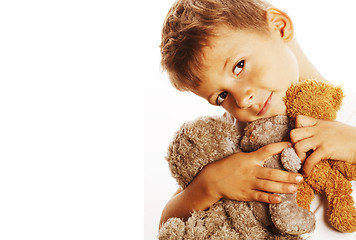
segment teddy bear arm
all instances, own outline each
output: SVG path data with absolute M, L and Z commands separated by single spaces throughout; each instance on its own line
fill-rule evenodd
M 314 198 L 314 191 L 311 187 L 311 186 L 306 183 L 305 181 L 298 186 L 298 188 L 296 196 L 297 205 L 307 210 L 310 210 L 310 206 L 312 201 Z
M 334 161 L 330 160 L 330 164 L 332 165 L 333 169 L 337 169 L 340 173 L 344 175 L 346 179 L 350 181 L 352 180 L 356 180 L 356 164 L 348 163 L 349 162 L 338 161 Z
M 272 221 L 277 229 L 282 232 L 294 235 L 298 235 L 309 232 L 313 231 L 315 227 L 315 218 L 314 214 L 307 209 L 301 207 L 297 204 L 296 197 L 296 193 L 292 194 L 279 194 L 282 198 L 282 202 L 278 204 L 270 204 L 269 207 L 270 212 Z M 296 173 L 300 167 L 300 160 L 297 156 L 293 148 L 286 148 L 281 154 L 280 162 L 284 163 L 284 167 Z
M 298 171 L 301 167 L 301 161 L 299 157 L 297 155 L 294 149 L 295 148 L 290 147 L 283 150 L 281 154 L 281 162 L 284 168 L 289 171 L 292 172 L 298 172 Z

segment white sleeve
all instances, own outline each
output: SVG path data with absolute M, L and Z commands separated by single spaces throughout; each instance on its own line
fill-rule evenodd
M 338 239 L 347 240 L 356 240 L 356 232 L 352 233 L 342 233 L 337 231 L 329 224 L 326 213 L 327 205 L 326 199 L 321 195 L 315 195 L 315 199 L 313 201 L 311 206 L 311 210 L 315 213 L 316 221 L 316 228 L 314 232 L 309 234 L 304 234 L 303 236 L 305 239 L 312 240 L 326 239 L 331 240 L 340 240 Z M 342 107 L 338 113 L 338 117 L 337 120 L 344 123 L 356 126 L 356 93 L 346 92 L 346 96 L 343 102 Z M 353 189 L 352 196 L 356 203 L 356 181 L 351 181 Z

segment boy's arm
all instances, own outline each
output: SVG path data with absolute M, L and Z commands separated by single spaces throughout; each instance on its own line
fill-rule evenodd
M 191 214 L 194 211 L 204 210 L 208 208 L 221 198 L 243 201 L 259 201 L 269 203 L 280 203 L 280 196 L 266 192 L 283 193 L 294 193 L 297 189 L 296 184 L 302 182 L 302 177 L 298 174 L 275 169 L 265 168 L 263 166 L 264 161 L 273 155 L 280 153 L 284 148 L 289 147 L 289 143 L 280 143 L 270 144 L 254 152 L 248 153 L 238 152 L 218 161 L 211 163 L 204 167 L 191 183 L 183 190 L 178 190 L 176 193 L 166 205 L 161 215 L 160 226 L 169 218 L 176 217 L 186 220 Z
M 291 131 L 291 139 L 294 145 L 294 147 L 298 155 L 303 162 L 303 172 L 305 176 L 308 176 L 316 164 L 321 160 L 326 159 L 330 159 L 350 162 L 356 164 L 356 128 L 346 124 L 336 121 L 322 120 L 300 115 L 296 119 L 296 128 Z M 307 157 L 307 153 L 312 150 L 313 151 L 310 156 Z
M 162 212 L 159 227 L 160 227 L 169 219 L 167 218 L 175 217 L 183 219 L 185 221 L 189 218 L 194 210 L 198 211 L 200 210 L 204 210 L 208 208 L 220 199 L 218 196 L 213 196 L 206 188 L 207 185 L 203 183 L 204 178 L 200 176 L 204 175 L 201 172 L 185 189 L 179 188 L 169 201 L 167 203 Z

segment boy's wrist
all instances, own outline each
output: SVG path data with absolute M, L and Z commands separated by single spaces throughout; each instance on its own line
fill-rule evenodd
M 214 183 L 214 171 L 212 167 L 213 163 L 212 163 L 203 168 L 199 177 L 200 183 L 200 191 L 201 189 L 203 195 L 206 202 L 212 203 L 211 205 L 220 200 L 222 197 L 216 189 Z

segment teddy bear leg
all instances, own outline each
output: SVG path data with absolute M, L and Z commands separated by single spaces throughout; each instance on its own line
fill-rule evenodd
M 278 204 L 270 204 L 270 208 L 271 218 L 276 228 L 283 233 L 287 233 L 293 235 L 298 235 L 310 232 L 315 229 L 315 218 L 313 213 L 305 209 L 298 206 L 296 200 L 296 194 L 279 194 L 282 198 L 282 202 Z
M 227 236 L 238 235 L 238 232 L 234 230 L 232 226 L 231 221 L 225 209 L 226 199 L 222 199 L 210 207 L 209 210 L 203 212 L 206 214 L 203 218 L 204 220 L 205 233 L 206 231 L 207 236 L 216 236 L 216 238 L 219 236 Z M 228 238 L 224 238 L 224 237 L 220 239 L 230 239 Z
M 159 240 L 182 240 L 184 239 L 185 229 L 186 227 L 184 221 L 178 218 L 170 218 L 165 223 L 160 229 L 158 237 Z
M 205 211 L 201 211 L 193 212 L 186 222 L 185 222 L 178 218 L 172 218 L 168 219 L 166 223 L 162 226 L 159 232 L 158 239 L 161 240 L 194 240 L 199 239 L 203 240 L 208 239 L 212 235 L 221 236 L 225 234 L 229 236 L 233 234 L 234 231 L 228 223 L 229 223 L 225 212 L 220 201 Z
M 185 231 L 183 239 L 186 240 L 195 240 L 202 239 L 200 240 L 210 239 L 211 236 L 235 236 L 239 235 L 238 232 L 233 229 L 224 207 L 224 199 L 213 204 L 208 210 L 202 211 L 193 212 L 192 216 L 185 222 Z M 221 238 L 224 239 L 230 239 L 228 238 Z
M 253 213 L 255 217 L 264 227 L 268 227 L 274 224 L 272 222 L 270 213 L 269 209 L 269 205 L 265 203 L 256 201 L 249 201 L 248 204 Z
M 211 236 L 207 239 L 212 240 L 230 239 L 232 240 L 235 239 L 242 239 L 239 234 L 239 233 L 232 229 L 226 225 L 227 226 L 225 226 L 217 231 Z
M 326 195 L 328 204 L 328 214 L 329 220 L 332 226 L 336 229 L 342 232 L 352 232 L 356 231 L 356 211 L 353 199 L 351 195 L 352 190 L 351 183 L 344 178 L 340 173 L 335 171 L 336 180 L 328 182 L 331 184 L 325 190 Z
M 230 219 L 233 229 L 239 233 L 240 239 L 265 239 L 271 235 L 270 231 L 259 221 L 255 218 L 253 211 L 250 208 L 247 202 L 234 201 L 230 200 L 224 199 L 224 206 L 228 216 Z M 226 239 L 228 238 L 223 238 Z

